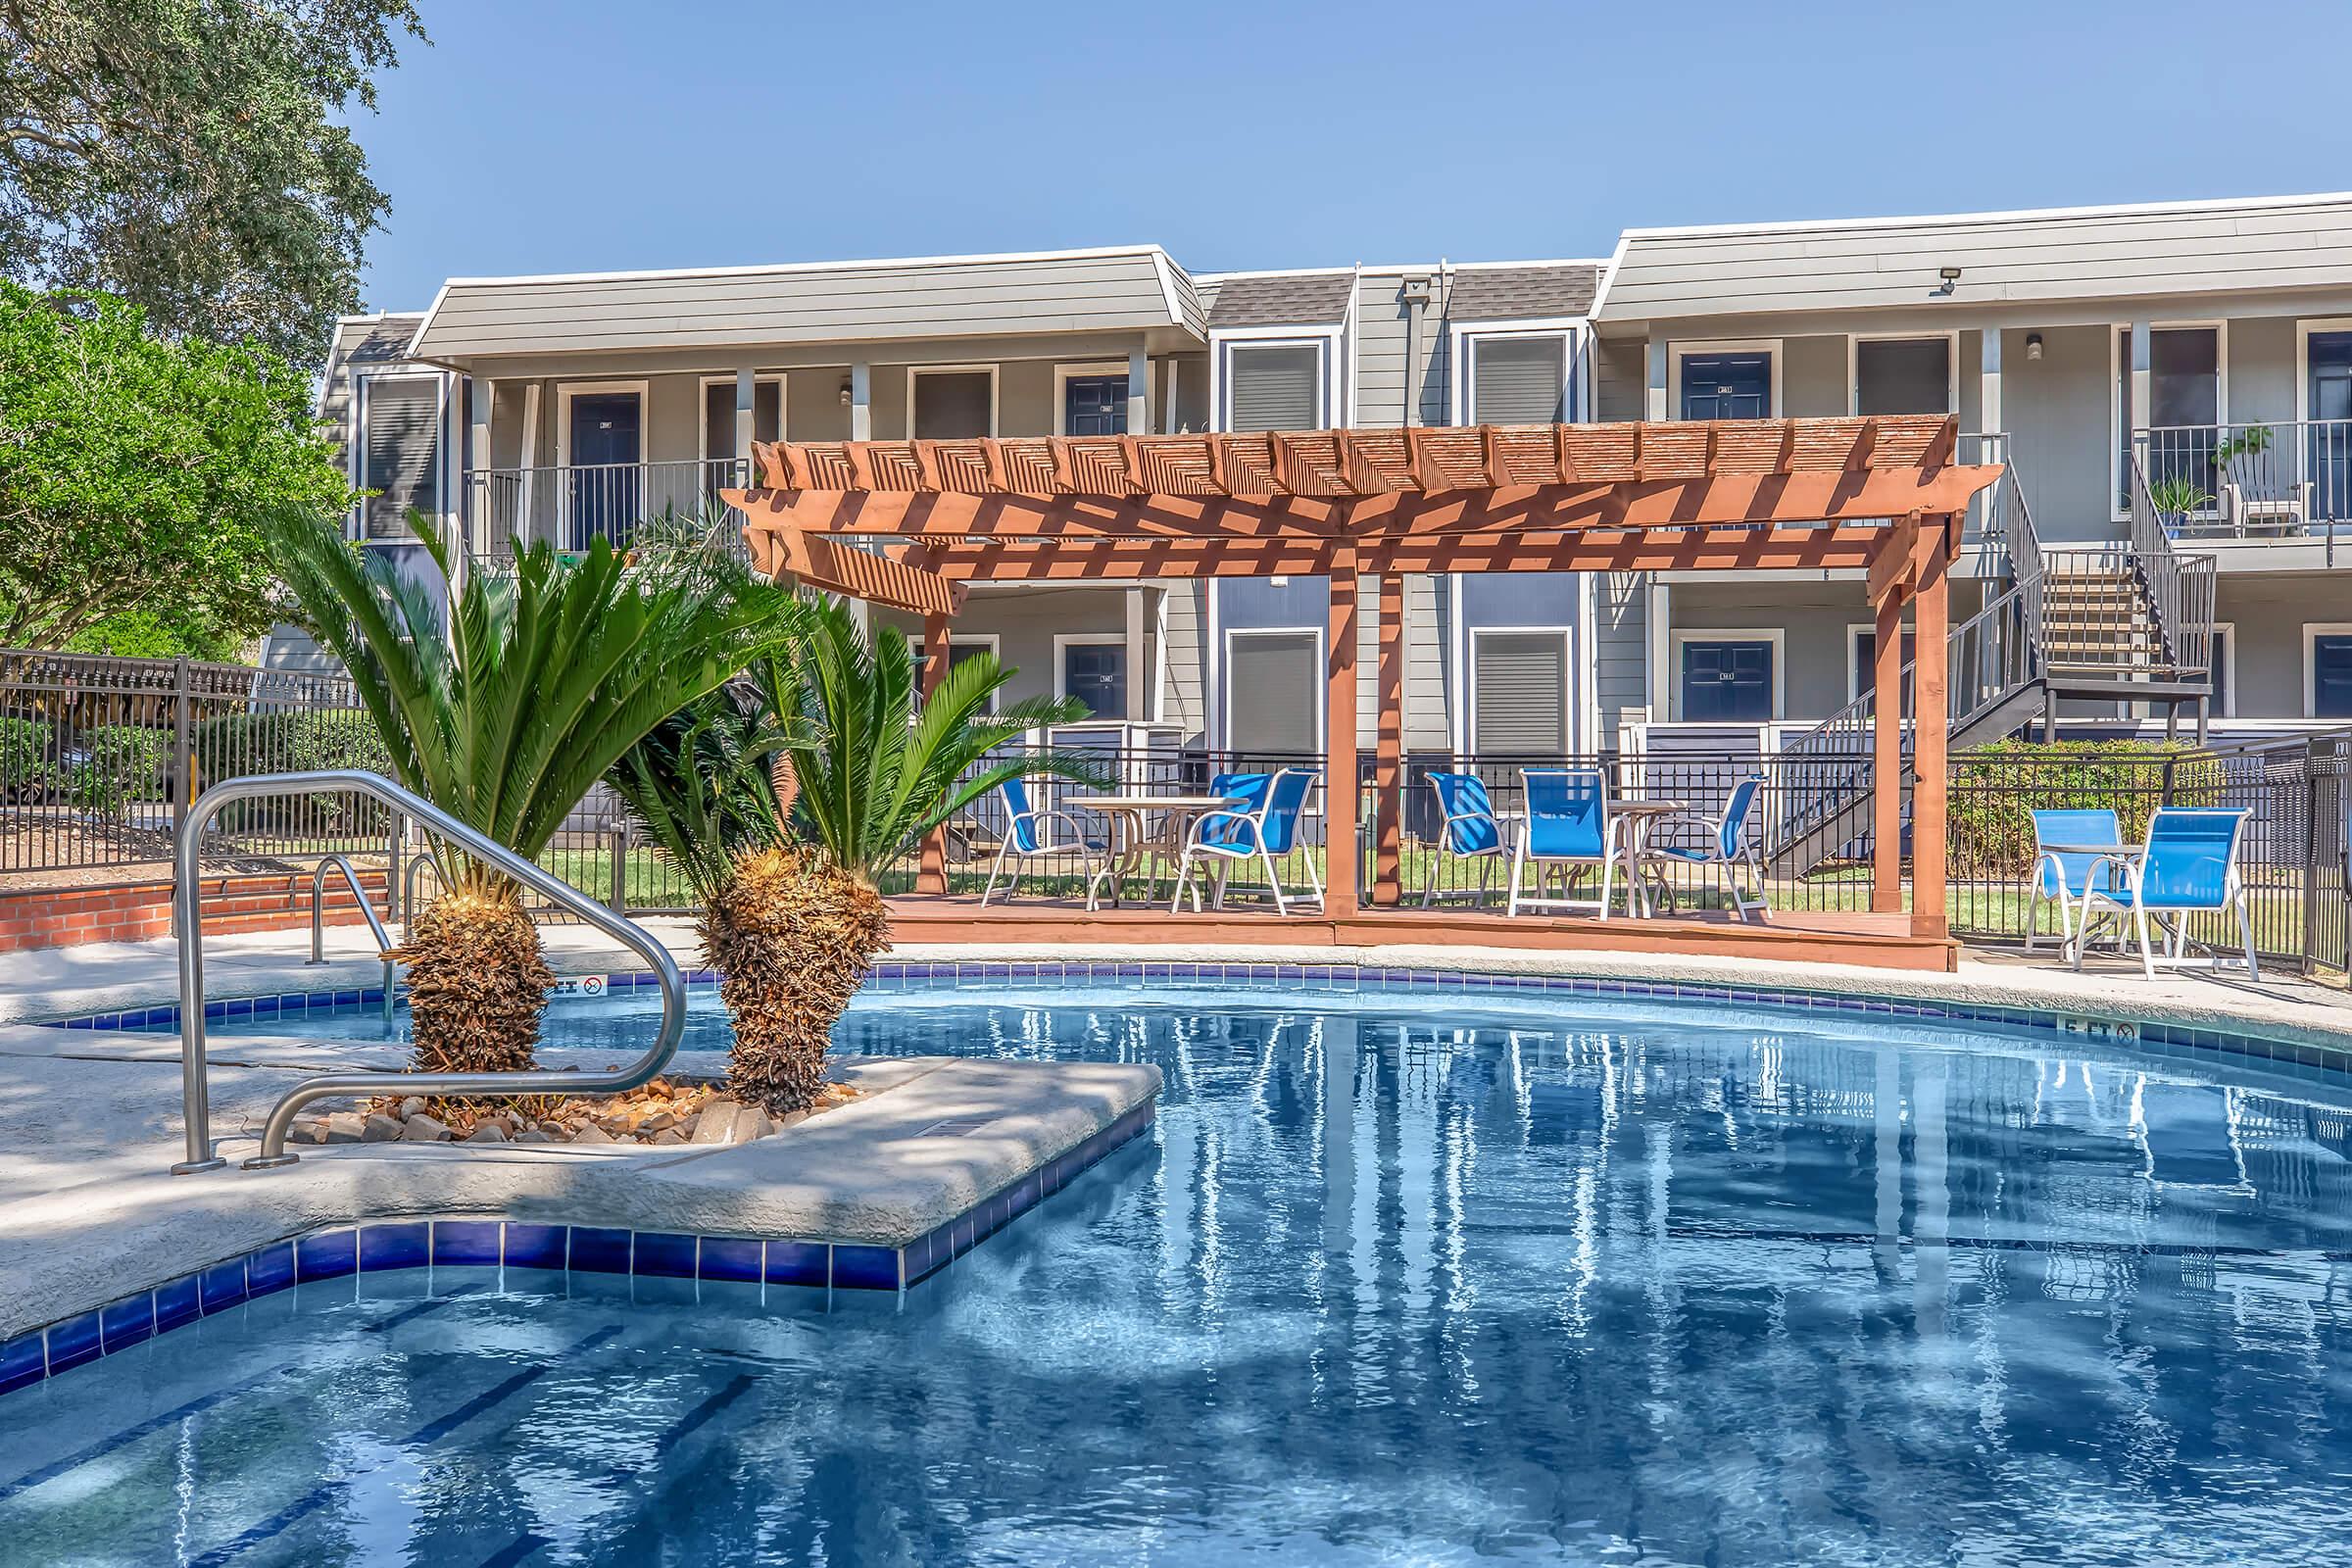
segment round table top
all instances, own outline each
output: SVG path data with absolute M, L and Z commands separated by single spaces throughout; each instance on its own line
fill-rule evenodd
M 1105 810 L 1188 809 L 1209 810 L 1238 804 L 1235 797 L 1210 795 L 1129 794 L 1102 794 L 1070 797 L 1065 804 L 1091 809 Z
M 1656 815 L 1684 813 L 1691 809 L 1690 802 L 1645 799 L 1610 803 L 1610 810 L 1621 815 Z

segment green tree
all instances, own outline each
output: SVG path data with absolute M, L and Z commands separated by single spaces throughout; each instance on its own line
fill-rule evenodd
M 143 306 L 164 330 L 230 342 L 256 337 L 298 365 L 316 362 L 334 315 L 356 309 L 362 245 L 388 209 L 344 120 L 354 106 L 373 108 L 373 75 L 393 66 L 402 35 L 423 37 L 411 0 L 7 0 L 0 4 L 0 271 L 24 283 L 109 290 Z
M 316 525 L 340 516 L 352 500 L 331 445 L 314 426 L 306 379 L 263 347 L 158 338 L 138 309 L 102 295 L 40 294 L 0 279 L 0 646 L 62 648 L 109 627 L 147 629 L 142 651 L 208 652 L 264 630 L 276 616 L 263 517 L 291 511 Z
M 686 778 L 731 780 L 730 794 L 790 814 L 790 834 L 771 843 L 759 829 L 757 804 L 731 814 L 746 830 L 746 845 L 732 855 L 687 831 L 679 851 L 726 866 L 706 892 L 702 929 L 736 1033 L 728 1083 L 734 1096 L 781 1115 L 807 1107 L 821 1090 L 832 1028 L 889 939 L 879 879 L 932 831 L 1010 778 L 1043 773 L 1104 784 L 1098 761 L 1077 754 L 999 754 L 1034 729 L 1084 717 L 1083 703 L 1036 698 L 992 713 L 989 705 L 1012 674 L 986 653 L 958 662 L 918 710 L 914 663 L 903 637 L 865 638 L 841 604 L 813 608 L 796 661 L 765 684 L 772 711 L 761 742 L 784 766 L 763 768 L 739 740 L 741 716 L 689 724 L 670 747 L 668 808 L 648 817 L 659 843 L 694 820 L 730 819 L 694 803 L 704 786 Z M 727 769 L 681 763 L 698 751 L 745 758 Z
M 333 529 L 294 516 L 270 527 L 276 564 L 325 643 L 345 663 L 402 785 L 526 858 L 540 856 L 588 790 L 650 731 L 770 651 L 791 628 L 791 595 L 743 574 L 709 571 L 682 556 L 630 567 L 600 534 L 576 562 L 564 562 L 543 542 L 519 553 L 511 578 L 484 569 L 467 573 L 445 617 L 440 596 L 406 576 L 379 551 L 353 549 Z M 551 976 L 534 924 L 513 881 L 440 846 L 446 892 L 413 923 L 404 947 L 417 1064 L 425 1070 L 493 1071 L 528 1067 Z M 448 576 L 447 549 L 427 527 L 417 535 Z

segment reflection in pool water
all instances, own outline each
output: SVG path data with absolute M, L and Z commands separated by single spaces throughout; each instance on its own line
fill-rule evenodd
M 904 1300 L 512 1273 L 371 1276 L 257 1302 L 0 1401 L 0 1560 L 122 1562 L 1149 1561 L 1409 1562 L 1510 1558 L 1630 1563 L 2314 1561 L 2341 1552 L 2352 1396 L 2352 1091 L 2093 1053 L 2022 1034 L 1895 1021 L 1634 1010 L 1553 999 L 1054 993 L 999 1000 L 919 993 L 864 1000 L 841 1027 L 845 1050 L 1156 1060 L 1168 1074 L 1158 1130 Z M 612 1000 L 614 1042 L 643 1035 Z

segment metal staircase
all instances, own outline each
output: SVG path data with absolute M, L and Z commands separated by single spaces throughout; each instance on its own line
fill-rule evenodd
M 1982 496 L 1965 543 L 1984 558 L 1980 577 L 1993 586 L 1984 608 L 1952 630 L 1947 653 L 1949 749 L 1953 754 L 2013 736 L 2062 697 L 2165 703 L 2169 713 L 2207 695 L 2217 560 L 2179 553 L 2156 513 L 2135 460 L 2131 469 L 2132 526 L 2128 542 L 2107 546 L 2045 548 L 2006 455 L 2006 436 L 1973 436 L 1985 450 L 1970 462 L 2003 462 L 2002 478 Z M 1868 690 L 1777 754 L 1781 805 L 1768 841 L 1768 858 L 1777 874 L 1798 875 L 1856 849 L 1870 832 L 1875 692 Z M 1907 719 L 1902 738 L 1902 766 L 1908 783 L 1913 739 Z M 1914 667 L 1905 662 L 1901 686 L 1909 690 Z

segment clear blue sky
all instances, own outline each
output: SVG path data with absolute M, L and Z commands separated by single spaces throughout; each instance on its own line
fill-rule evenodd
M 444 276 L 1161 243 L 1193 270 L 1605 255 L 1624 225 L 1954 211 L 2336 189 L 2352 185 L 2341 66 L 2352 45 L 2352 6 L 2316 4 L 1789 3 L 1637 0 L 1606 4 L 1353 3 L 858 4 L 421 0 L 432 46 L 413 48 L 356 129 L 393 205 L 386 231 L 371 237 L 365 292 L 370 308 L 422 308 Z

